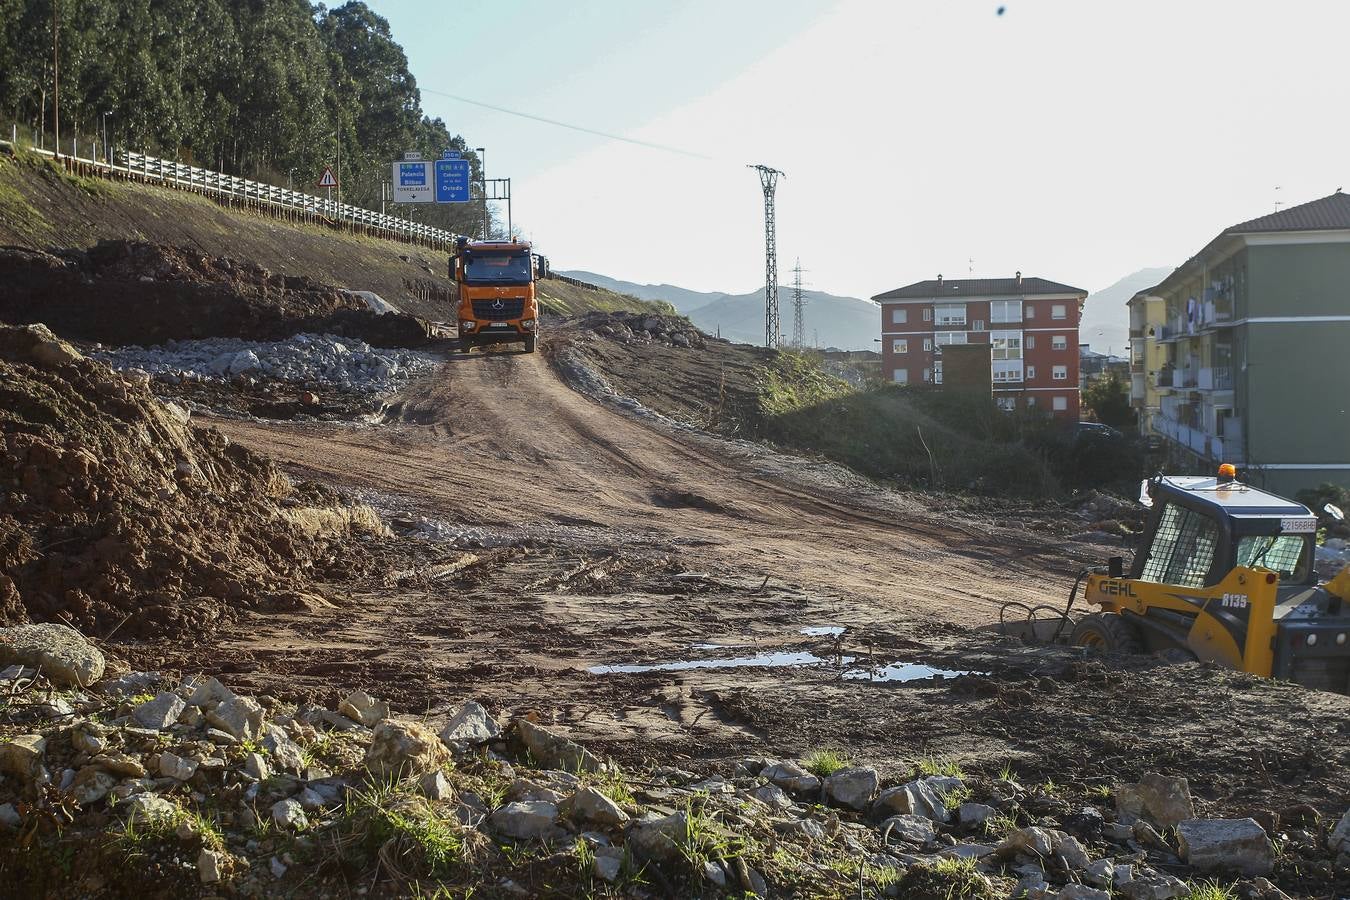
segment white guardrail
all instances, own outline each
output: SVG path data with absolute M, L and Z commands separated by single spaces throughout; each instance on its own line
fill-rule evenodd
M 285 208 L 432 241 L 454 242 L 455 234 L 450 231 L 296 191 L 142 154 L 118 151 L 114 156 L 113 168 L 124 168 L 129 174 L 148 180 L 217 195 L 269 203 Z
M 457 236 L 454 232 L 297 191 L 142 154 L 117 150 L 111 162 L 65 154 L 59 157 L 61 162 L 77 168 L 83 174 L 117 178 L 130 178 L 205 194 L 218 198 L 263 204 L 336 223 L 348 223 L 383 232 L 396 239 L 451 245 Z M 50 150 L 29 148 L 29 152 L 51 157 L 56 155 Z

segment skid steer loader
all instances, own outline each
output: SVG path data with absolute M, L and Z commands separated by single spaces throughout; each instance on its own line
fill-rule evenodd
M 1173 659 L 1212 661 L 1253 674 L 1289 680 L 1318 689 L 1350 694 L 1350 566 L 1320 586 L 1313 568 L 1319 517 L 1303 505 L 1237 481 L 1232 465 L 1224 464 L 1218 477 L 1159 476 L 1143 483 L 1140 500 L 1151 509 L 1128 576 L 1121 556 L 1110 559 L 1107 569 L 1084 571 L 1073 590 L 1085 583 L 1083 598 L 1102 609 L 1077 621 L 1069 638 L 1072 644 L 1109 652 L 1154 652 Z M 1345 518 L 1339 509 L 1328 504 L 1324 512 L 1336 521 Z

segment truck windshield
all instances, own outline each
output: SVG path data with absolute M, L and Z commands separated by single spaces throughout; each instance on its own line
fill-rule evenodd
M 1240 566 L 1263 567 L 1275 571 L 1284 582 L 1301 583 L 1306 578 L 1305 549 L 1308 538 L 1302 535 L 1284 534 L 1276 536 L 1251 536 L 1241 537 L 1238 542 L 1236 564 Z
M 485 284 L 528 284 L 531 279 L 531 261 L 529 254 L 480 253 L 466 257 L 464 267 L 464 281 L 468 283 Z

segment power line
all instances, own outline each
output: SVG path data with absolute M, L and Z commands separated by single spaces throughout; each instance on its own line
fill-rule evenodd
M 579 125 L 572 124 L 558 120 L 510 109 L 445 92 L 423 87 L 418 89 L 422 92 L 444 97 L 460 102 L 529 120 L 625 143 L 693 158 L 716 162 L 720 160 L 707 155 L 671 146 L 618 135 Z

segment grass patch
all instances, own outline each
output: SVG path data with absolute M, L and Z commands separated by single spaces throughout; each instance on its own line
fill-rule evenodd
M 442 878 L 451 877 L 468 865 L 484 839 L 481 835 L 437 814 L 425 799 L 391 785 L 378 785 L 349 797 L 334 825 L 334 845 L 343 860 L 354 858 L 366 864 L 379 863 L 401 880 L 410 881 L 419 877 Z
M 920 759 L 916 765 L 918 773 L 923 776 L 951 777 L 964 779 L 966 777 L 962 768 L 952 759 L 945 757 L 938 757 L 929 755 Z
M 946 859 L 935 862 L 917 864 L 910 867 L 895 885 L 896 895 L 914 900 L 993 900 L 997 895 L 990 881 L 977 871 L 978 862 L 974 859 Z
M 1211 879 L 1190 885 L 1190 900 L 1237 900 L 1237 895 L 1230 886 L 1225 885 L 1214 879 Z
M 634 805 L 636 801 L 628 785 L 626 777 L 616 766 L 604 772 L 598 774 L 594 782 L 594 787 L 619 806 Z
M 964 787 L 952 789 L 947 791 L 942 794 L 942 798 L 945 808 L 949 810 L 955 810 L 972 798 L 973 794 L 970 788 Z
M 812 752 L 803 760 L 803 767 L 809 772 L 821 778 L 828 777 L 836 772 L 849 766 L 852 761 L 842 751 L 831 749 L 820 749 Z

